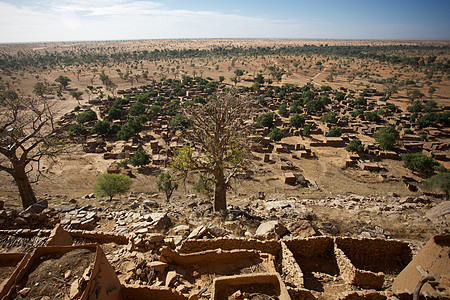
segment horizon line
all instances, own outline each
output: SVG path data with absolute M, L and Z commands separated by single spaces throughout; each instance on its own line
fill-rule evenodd
M 0 44 L 6 45 L 7 44 L 28 44 L 51 43 L 77 43 L 100 42 L 118 42 L 141 41 L 145 41 L 184 40 L 300 40 L 323 41 L 375 41 L 398 42 L 445 42 L 450 43 L 450 39 L 387 39 L 365 38 L 287 38 L 273 38 L 269 37 L 263 38 L 227 38 L 216 37 L 204 38 L 194 38 L 153 38 L 131 39 L 116 39 L 94 40 L 70 40 L 44 41 L 31 41 L 9 42 L 0 42 Z

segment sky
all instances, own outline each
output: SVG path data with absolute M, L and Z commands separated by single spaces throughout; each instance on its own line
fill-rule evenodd
M 331 39 L 430 40 L 450 40 L 450 0 L 279 0 L 275 1 L 255 0 L 157 0 L 151 1 L 141 0 L 0 0 L 0 43 L 59 41 L 94 41 L 117 40 L 194 38 L 292 38 Z

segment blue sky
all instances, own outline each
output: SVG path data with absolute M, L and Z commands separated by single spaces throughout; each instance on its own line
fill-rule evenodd
M 234 0 L 211 1 L 197 0 L 188 1 L 177 0 L 38 0 L 0 0 L 0 43 L 17 42 L 144 39 L 181 38 L 286 38 L 391 39 L 450 40 L 450 0 L 431 0 L 427 1 L 409 0 L 308 0 L 280 0 L 276 1 Z

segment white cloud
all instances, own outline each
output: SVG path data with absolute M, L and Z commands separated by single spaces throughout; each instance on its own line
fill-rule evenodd
M 278 20 L 244 16 L 233 13 L 228 14 L 214 11 L 199 11 L 170 9 L 160 3 L 148 1 L 102 0 L 93 1 L 89 0 L 66 0 L 56 1 L 52 0 L 48 2 L 41 2 L 33 7 L 29 6 L 21 6 L 0 2 L 0 29 L 3 33 L 0 38 L 0 42 L 52 41 L 71 40 L 140 39 L 165 38 L 203 38 L 222 37 L 235 38 L 254 37 L 289 37 L 295 35 L 299 37 L 300 25 L 292 21 Z

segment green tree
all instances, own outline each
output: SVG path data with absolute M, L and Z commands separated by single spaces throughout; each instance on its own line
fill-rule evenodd
M 142 149 L 138 149 L 134 154 L 134 156 L 129 160 L 130 164 L 136 167 L 137 166 L 142 167 L 140 166 L 148 165 L 150 162 L 150 156 L 146 151 Z
M 272 128 L 274 124 L 274 116 L 273 112 L 269 112 L 262 115 L 257 118 L 257 123 L 259 126 Z
M 94 125 L 91 132 L 99 135 L 104 135 L 110 133 L 110 128 L 111 126 L 109 122 L 105 120 L 101 121 L 97 121 Z
M 92 121 L 97 120 L 97 114 L 92 110 L 87 110 L 87 111 L 80 113 L 76 116 L 76 121 L 79 123 L 86 123 Z
M 435 168 L 439 166 L 439 163 L 434 159 L 433 158 L 421 153 L 410 153 L 402 155 L 402 160 L 404 164 L 404 167 L 409 169 L 414 172 L 427 173 L 433 172 Z
M 334 126 L 327 132 L 326 137 L 340 137 L 342 134 L 342 129 L 340 127 Z
M 61 88 L 64 89 L 66 89 L 68 85 L 71 80 L 71 79 L 66 76 L 61 75 L 55 79 L 55 82 L 59 83 Z
M 338 118 L 336 116 L 333 112 L 329 112 L 322 116 L 322 118 L 320 120 L 323 122 L 332 124 L 336 124 L 338 122 Z
M 267 135 L 269 136 L 271 140 L 278 141 L 280 141 L 284 136 L 284 132 L 278 128 L 272 128 L 271 132 Z
M 380 128 L 373 136 L 378 143 L 380 149 L 387 150 L 393 149 L 397 142 L 399 138 L 399 133 L 395 128 L 391 126 L 387 126 L 387 127 Z
M 335 96 L 335 100 L 340 101 L 344 100 L 346 95 L 344 92 L 337 91 L 339 92 L 336 92 Z
M 312 125 L 310 124 L 308 124 L 304 126 L 302 133 L 303 136 L 307 136 L 309 135 L 312 128 Z
M 158 114 L 161 110 L 161 106 L 159 105 L 153 104 L 152 106 L 151 104 L 150 110 L 152 114 Z
M 256 78 L 255 77 L 254 82 L 260 84 L 260 85 L 264 84 L 265 81 L 263 76 L 262 74 L 258 74 Z
M 366 121 L 375 122 L 379 122 L 381 119 L 378 113 L 379 112 L 373 111 L 367 111 L 369 112 L 365 112 L 364 116 Z
M 145 114 L 147 106 L 144 104 L 140 102 L 136 102 L 130 107 L 129 111 L 129 115 L 130 114 L 134 116 L 138 116 L 142 114 Z
M 37 82 L 35 85 L 33 90 L 34 94 L 42 98 L 44 98 L 47 93 L 48 93 L 49 89 L 48 85 L 42 82 Z
M 360 153 L 364 151 L 364 148 L 361 141 L 357 138 L 353 139 L 352 139 L 346 147 L 346 151 L 351 152 L 353 152 Z
M 424 112 L 429 113 L 433 111 L 437 106 L 437 104 L 434 100 L 430 100 L 428 101 L 427 101 L 424 107 Z
M 88 130 L 84 125 L 79 123 L 76 123 L 70 126 L 68 133 L 70 137 L 71 136 L 86 135 L 87 135 L 89 131 Z
M 83 94 L 83 92 L 79 91 L 71 91 L 70 94 L 73 98 L 77 100 L 79 106 L 80 105 L 81 105 L 80 103 L 81 97 Z
M 183 115 L 179 114 L 177 114 L 170 120 L 169 125 L 172 128 L 176 130 L 186 128 L 190 125 L 189 124 Z
M 112 118 L 113 119 L 120 119 L 122 115 L 122 110 L 123 110 L 122 106 L 118 105 L 113 105 L 108 111 L 108 116 Z
M 450 172 L 446 171 L 446 172 L 439 173 L 432 176 L 424 182 L 425 186 L 439 188 L 445 195 L 447 201 L 449 200 L 450 190 Z
M 280 116 L 284 117 L 288 117 L 289 115 L 289 113 L 287 109 L 287 104 L 284 104 L 284 103 L 279 106 L 279 112 Z
M 290 118 L 290 125 L 296 128 L 298 128 L 302 127 L 305 123 L 305 119 L 302 115 L 296 114 Z
M 123 194 L 129 191 L 131 187 L 132 183 L 132 179 L 126 175 L 118 174 L 106 174 L 101 175 L 97 177 L 95 186 L 94 187 L 95 194 L 100 197 L 108 196 L 111 201 L 113 197 L 117 195 Z
M 192 146 L 186 145 L 181 148 L 172 162 L 173 168 L 181 173 L 184 178 L 191 172 L 199 172 L 204 174 L 206 179 L 214 184 L 214 211 L 226 211 L 226 190 L 235 174 L 244 167 L 248 156 L 248 143 L 247 139 L 250 129 L 244 121 L 250 116 L 250 106 L 248 100 L 233 94 L 214 94 L 206 105 L 199 105 L 184 107 L 184 116 L 190 124 L 190 129 L 183 132 L 186 138 L 200 149 L 202 155 L 195 157 Z
M 157 186 L 159 191 L 164 192 L 164 193 L 166 197 L 166 200 L 168 203 L 173 193 L 178 187 L 178 182 L 174 181 L 170 173 L 168 172 L 161 172 L 157 180 Z
M 130 124 L 126 123 L 127 124 L 122 125 L 121 129 L 117 132 L 117 138 L 121 140 L 127 141 L 129 138 L 133 137 L 136 133 L 135 131 Z
M 415 101 L 414 102 L 412 106 L 408 106 L 407 109 L 410 112 L 414 113 L 418 113 L 422 111 L 423 109 L 423 104 L 422 106 L 421 101 L 417 100 Z
M 415 90 L 409 91 L 407 93 L 408 98 L 411 102 L 412 103 L 416 101 L 417 100 L 419 100 L 425 96 L 420 90 L 416 89 Z

